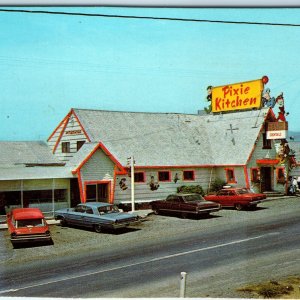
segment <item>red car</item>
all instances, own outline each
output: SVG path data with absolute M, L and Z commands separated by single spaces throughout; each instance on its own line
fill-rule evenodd
M 41 210 L 37 208 L 18 208 L 13 210 L 7 214 L 7 220 L 8 230 L 10 234 L 13 246 L 20 243 L 31 242 L 42 242 L 40 241 L 52 242 L 48 224 L 47 223 Z
M 222 205 L 222 207 L 234 207 L 238 210 L 240 210 L 244 208 L 256 208 L 257 205 L 265 199 L 266 199 L 266 195 L 264 194 L 251 192 L 249 189 L 243 188 L 225 188 L 227 189 L 222 189 L 215 194 L 214 195 L 210 195 L 204 196 L 205 200 L 216 202 Z

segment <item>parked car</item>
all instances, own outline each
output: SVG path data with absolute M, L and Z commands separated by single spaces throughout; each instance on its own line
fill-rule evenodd
M 221 205 L 215 203 L 210 201 L 206 201 L 200 194 L 188 194 L 178 193 L 176 194 L 172 194 L 168 196 L 165 200 L 161 200 L 153 201 L 150 204 L 153 211 L 157 214 L 164 212 L 178 214 L 185 218 L 189 215 L 207 215 L 213 212 L 219 211 L 221 209 Z
M 61 224 L 65 226 L 69 224 L 71 225 L 75 225 L 94 229 L 98 233 L 105 229 L 112 229 L 114 230 L 138 223 L 139 221 L 139 217 L 133 214 L 129 213 L 121 212 L 116 205 L 106 203 L 98 202 L 87 202 L 89 203 L 79 204 L 74 208 L 68 208 L 55 211 L 55 219 L 61 221 Z
M 218 203 L 222 205 L 222 207 L 234 207 L 238 210 L 240 210 L 244 208 L 256 208 L 257 204 L 261 203 L 265 198 L 266 200 L 266 195 L 264 194 L 259 193 L 255 193 L 245 188 L 224 188 L 226 189 L 222 189 L 215 194 L 213 195 L 208 195 L 204 197 L 207 200 L 212 201 Z
M 13 245 L 14 246 L 21 243 L 34 242 L 52 242 L 52 240 L 48 224 L 47 223 L 41 210 L 37 208 L 16 208 L 7 214 L 7 220 L 8 230 L 10 234 L 10 239 Z

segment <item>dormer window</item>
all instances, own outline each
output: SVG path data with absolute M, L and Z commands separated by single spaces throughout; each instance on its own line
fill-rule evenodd
M 61 143 L 62 149 L 62 153 L 70 153 L 70 142 L 63 142 Z
M 79 150 L 83 145 L 85 142 L 86 141 L 77 141 L 77 151 L 79 151 Z

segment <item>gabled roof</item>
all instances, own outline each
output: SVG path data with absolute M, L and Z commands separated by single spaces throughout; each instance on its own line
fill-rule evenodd
M 127 163 L 127 158 L 133 155 L 137 166 L 149 167 L 178 166 L 205 166 L 228 165 L 245 165 L 250 155 L 269 110 L 267 107 L 260 110 L 247 111 L 216 115 L 202 115 L 167 113 L 153 113 L 119 112 L 96 110 L 77 109 L 73 110 L 86 132 L 91 142 L 101 142 L 124 167 Z
M 49 166 L 61 166 L 62 164 L 51 152 L 51 151 L 46 143 L 41 141 L 24 141 L 14 142 L 0 141 L 0 167 L 3 168 L 11 167 L 34 166 L 40 166 L 44 165 Z
M 83 165 L 87 162 L 98 149 L 101 149 L 110 159 L 115 165 L 119 170 L 119 172 L 126 172 L 123 168 L 121 164 L 119 162 L 109 151 L 102 143 L 85 143 L 75 155 L 67 162 L 66 167 L 71 169 L 73 173 L 75 173 L 80 170 Z

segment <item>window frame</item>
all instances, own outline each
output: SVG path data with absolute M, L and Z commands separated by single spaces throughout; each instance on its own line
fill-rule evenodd
M 261 178 L 260 177 L 260 168 L 256 167 L 254 167 L 250 169 L 251 171 L 251 181 L 255 183 L 259 183 Z M 257 172 L 256 174 L 254 173 Z
M 76 142 L 76 145 L 77 153 L 85 143 L 85 141 L 80 140 Z
M 233 184 L 237 183 L 235 175 L 235 171 L 234 168 L 227 168 L 223 169 L 225 170 L 226 179 L 227 183 L 235 183 Z M 232 179 L 230 178 L 229 173 L 230 172 L 232 172 Z
M 183 177 L 182 175 L 183 181 L 195 181 L 195 170 L 184 170 L 183 173 Z M 191 172 L 192 174 L 192 178 L 185 178 L 185 174 L 188 172 Z
M 285 168 L 283 167 L 277 167 L 276 170 L 276 182 L 279 183 L 283 183 L 283 185 L 286 181 L 286 177 L 284 172 Z M 283 177 L 282 178 L 284 179 L 280 179 L 279 177 L 279 173 L 282 172 Z
M 272 141 L 271 139 L 267 139 L 267 133 L 265 132 L 266 133 L 262 133 L 263 139 L 263 149 L 272 149 Z
M 170 182 L 171 180 L 171 171 L 158 171 L 158 182 Z M 168 179 L 160 179 L 160 174 L 161 174 L 163 173 L 168 174 Z
M 146 175 L 145 177 L 145 172 L 140 172 L 140 171 L 138 172 L 134 172 L 134 183 L 145 183 L 145 181 Z M 140 180 L 136 180 L 136 175 L 141 175 L 142 177 L 142 179 Z
M 62 153 L 70 153 L 71 151 L 71 149 L 69 140 L 68 142 L 62 142 L 61 145 L 61 149 Z

